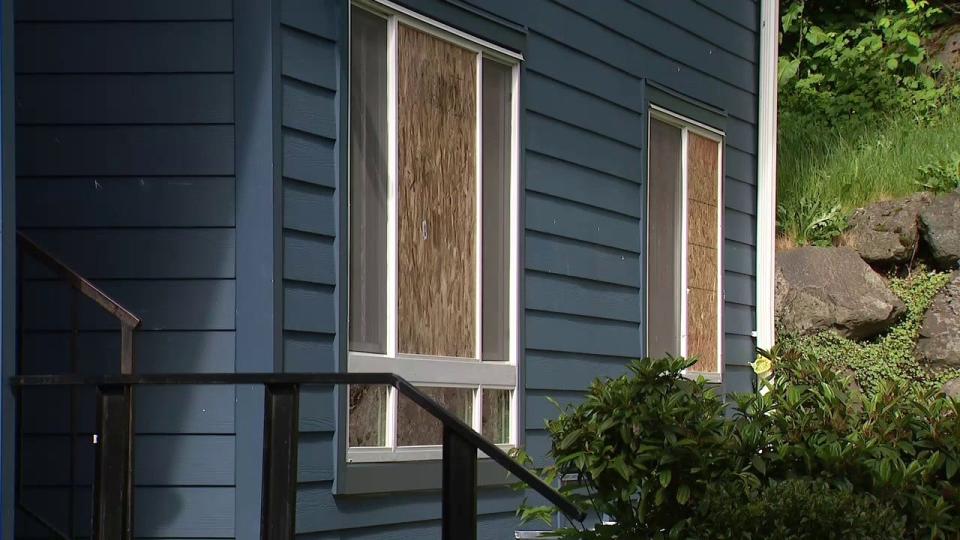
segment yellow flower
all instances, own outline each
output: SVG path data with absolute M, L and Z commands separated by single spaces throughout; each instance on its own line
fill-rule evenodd
M 768 358 L 758 355 L 756 361 L 750 364 L 756 374 L 761 375 L 765 375 L 769 373 L 772 369 L 772 363 Z

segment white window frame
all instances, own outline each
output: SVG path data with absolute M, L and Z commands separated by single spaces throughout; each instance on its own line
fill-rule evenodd
M 680 210 L 681 214 L 680 257 L 680 348 L 679 355 L 687 356 L 688 320 L 688 260 L 687 256 L 688 236 L 688 134 L 693 133 L 718 143 L 717 204 L 717 314 L 717 372 L 684 371 L 684 375 L 690 378 L 702 377 L 708 381 L 718 383 L 722 382 L 724 370 L 723 347 L 724 336 L 723 327 L 724 284 L 723 279 L 723 215 L 724 207 L 723 196 L 725 132 L 651 103 L 647 128 L 647 140 L 650 141 L 650 121 L 655 119 L 681 129 L 681 192 Z M 648 321 L 650 308 L 649 301 L 645 307 Z M 649 179 L 650 167 L 648 154 L 647 174 Z M 650 203 L 648 191 L 646 204 L 648 209 Z M 649 276 L 649 259 L 645 270 Z M 645 234 L 649 235 L 649 223 Z M 650 338 L 645 335 L 647 344 Z
M 518 407 L 519 321 L 519 204 L 520 198 L 519 157 L 519 77 L 522 55 L 475 37 L 386 0 L 354 0 L 350 9 L 362 9 L 385 19 L 387 24 L 387 116 L 388 138 L 387 243 L 387 302 L 386 354 L 349 351 L 348 341 L 347 371 L 353 373 L 390 372 L 398 374 L 416 386 L 470 388 L 474 390 L 471 426 L 482 434 L 482 390 L 511 390 L 509 440 L 498 447 L 509 449 L 517 444 L 519 429 Z M 397 31 L 400 23 L 476 53 L 477 84 L 476 123 L 476 269 L 475 301 L 476 316 L 476 358 L 457 358 L 404 354 L 397 351 L 397 268 L 398 264 L 397 241 L 398 138 L 397 133 Z M 511 68 L 512 80 L 510 112 L 511 130 L 509 188 L 510 245 L 509 249 L 508 362 L 481 361 L 482 327 L 482 157 L 482 68 L 484 59 L 493 60 Z M 347 434 L 347 463 L 386 462 L 442 459 L 442 445 L 398 446 L 396 433 L 398 402 L 398 391 L 394 388 L 388 388 L 385 447 L 350 447 Z M 349 430 L 349 415 L 346 423 Z

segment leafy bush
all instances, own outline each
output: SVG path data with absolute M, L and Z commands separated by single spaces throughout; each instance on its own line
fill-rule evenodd
M 766 508 L 793 508 L 808 530 L 870 531 L 869 522 L 885 523 L 896 538 L 944 538 L 960 534 L 960 492 L 955 485 L 960 464 L 960 403 L 914 385 L 881 384 L 871 395 L 864 395 L 844 377 L 798 356 L 784 357 L 772 353 L 775 382 L 765 383 L 768 391 L 736 395 L 727 409 L 704 381 L 686 380 L 681 371 L 693 363 L 682 359 L 642 360 L 631 363 L 629 376 L 593 382 L 583 404 L 568 408 L 558 419 L 548 422 L 553 463 L 541 471 L 549 482 L 573 474 L 580 484 L 562 488 L 580 507 L 615 521 L 588 531 L 579 526 L 561 531 L 565 538 L 598 539 L 672 538 L 725 538 L 730 524 L 714 518 L 720 504 L 742 508 L 747 517 Z M 783 481 L 824 483 L 802 498 L 798 484 L 780 485 Z M 550 510 L 523 508 L 520 513 L 525 518 L 545 517 Z M 797 523 L 785 517 L 772 524 L 790 530 Z M 855 506 L 862 508 L 862 514 L 840 512 Z M 782 501 L 765 500 L 775 495 Z
M 729 442 L 723 417 L 724 404 L 705 382 L 686 379 L 680 373 L 691 363 L 678 357 L 630 363 L 630 375 L 593 383 L 583 404 L 548 424 L 553 443 L 554 464 L 543 470 L 549 482 L 560 476 L 575 474 L 583 491 L 569 490 L 568 495 L 580 505 L 591 508 L 596 516 L 616 516 L 616 526 L 601 526 L 583 538 L 649 538 L 692 517 L 711 484 L 724 481 L 736 468 L 735 455 L 725 449 Z
M 798 355 L 807 361 L 820 363 L 838 372 L 851 371 L 856 382 L 868 393 L 875 391 L 882 382 L 910 383 L 936 389 L 945 381 L 960 375 L 956 370 L 939 372 L 932 372 L 921 366 L 914 356 L 914 352 L 923 318 L 934 297 L 949 280 L 949 274 L 927 271 L 920 268 L 908 277 L 891 279 L 890 288 L 907 306 L 907 312 L 903 319 L 883 335 L 871 342 L 860 343 L 827 331 L 810 336 L 781 335 L 779 340 L 781 348 L 789 355 Z
M 694 524 L 691 537 L 717 539 L 742 539 L 746 540 L 774 538 L 788 540 L 855 539 L 861 540 L 902 538 L 906 535 L 905 520 L 892 505 L 880 501 L 871 495 L 834 487 L 823 481 L 804 479 L 790 479 L 755 490 L 750 490 L 744 495 L 723 487 L 712 491 L 705 507 Z
M 922 39 L 942 14 L 942 10 L 930 6 L 926 0 L 903 0 L 904 9 L 898 10 L 881 6 L 864 21 L 841 20 L 830 26 L 820 26 L 808 17 L 805 0 L 794 0 L 782 15 L 783 50 L 790 52 L 780 58 L 778 73 L 782 112 L 801 115 L 810 121 L 830 125 L 854 117 L 868 120 L 888 110 L 910 110 L 922 116 L 936 114 L 944 97 L 957 90 L 947 85 L 938 85 L 936 80 L 921 67 L 928 56 L 922 45 Z
M 954 190 L 960 187 L 960 156 L 955 156 L 949 160 L 940 160 L 936 162 L 922 166 L 918 168 L 919 178 L 916 183 L 921 189 L 936 192 L 945 192 Z

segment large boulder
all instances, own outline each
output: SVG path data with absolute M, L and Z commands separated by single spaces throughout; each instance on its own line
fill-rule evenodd
M 944 384 L 941 390 L 942 393 L 948 397 L 955 399 L 960 399 L 960 378 L 954 379 Z
M 854 212 L 849 221 L 850 227 L 844 235 L 845 244 L 853 249 L 867 262 L 877 264 L 900 264 L 910 262 L 916 251 L 919 239 L 918 220 L 920 211 L 931 202 L 931 196 L 926 193 L 920 193 L 906 198 L 875 203 Z
M 954 272 L 949 283 L 936 295 L 924 316 L 916 349 L 917 355 L 921 361 L 933 366 L 944 367 L 960 367 L 960 272 Z
M 960 258 L 960 193 L 951 192 L 935 197 L 933 201 L 920 211 L 920 225 L 924 240 L 929 248 L 931 255 L 938 268 L 951 270 L 957 268 L 957 263 Z
M 848 338 L 861 339 L 873 336 L 891 327 L 906 310 L 902 301 L 891 292 L 882 278 L 864 262 L 854 250 L 845 247 L 837 248 L 803 247 L 777 253 L 775 309 L 778 324 L 782 331 L 793 334 L 808 334 L 831 329 Z

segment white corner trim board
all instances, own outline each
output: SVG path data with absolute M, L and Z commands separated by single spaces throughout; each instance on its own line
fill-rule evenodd
M 774 341 L 774 300 L 776 176 L 777 103 L 778 21 L 778 0 L 761 0 L 760 59 L 758 134 L 757 241 L 757 270 L 756 343 L 759 348 L 771 348 Z

